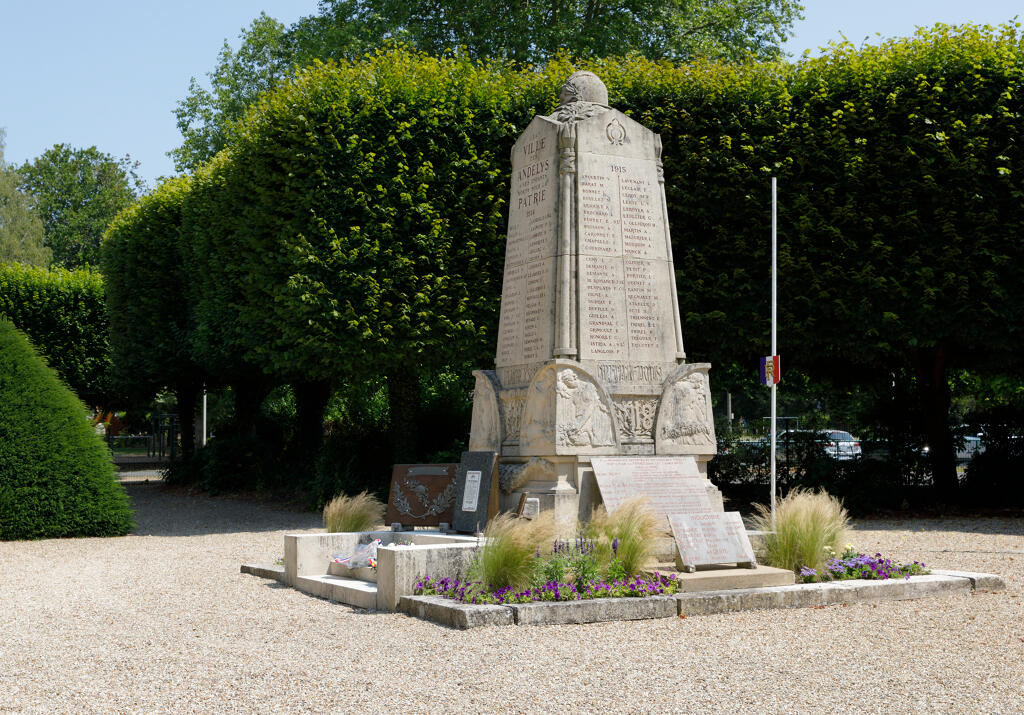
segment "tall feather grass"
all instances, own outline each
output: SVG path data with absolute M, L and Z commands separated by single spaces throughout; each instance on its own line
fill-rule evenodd
M 769 533 L 762 538 L 767 565 L 798 571 L 803 567 L 811 568 L 822 575 L 827 558 L 826 547 L 839 554 L 842 550 L 841 545 L 846 543 L 849 525 L 848 515 L 840 500 L 824 491 L 815 492 L 796 488 L 789 492 L 786 497 L 777 502 L 774 533 Z M 773 531 L 770 509 L 762 505 L 755 505 L 758 513 L 753 522 L 757 530 L 768 532 Z
M 365 491 L 355 496 L 340 495 L 331 500 L 323 509 L 323 518 L 326 529 L 328 533 L 367 531 L 383 524 L 385 515 L 385 506 L 379 499 Z
M 524 590 L 530 586 L 536 572 L 538 560 L 536 556 L 539 548 L 548 548 L 556 532 L 553 512 L 546 512 L 531 520 L 518 519 L 507 513 L 500 514 L 489 522 L 484 532 L 485 541 L 479 550 L 467 573 L 468 580 L 481 582 L 489 591 L 509 587 L 518 590 Z
M 587 534 L 598 540 L 600 554 L 606 567 L 613 559 L 618 559 L 622 570 L 629 575 L 639 575 L 649 563 L 654 560 L 657 539 L 665 534 L 666 530 L 655 513 L 649 508 L 647 497 L 637 496 L 625 501 L 610 514 L 603 506 L 598 507 L 586 529 Z

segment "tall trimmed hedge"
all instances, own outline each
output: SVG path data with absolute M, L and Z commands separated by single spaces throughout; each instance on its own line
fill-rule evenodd
M 98 273 L 86 270 L 47 269 L 16 264 L 0 264 L 0 318 L 6 318 L 26 334 L 50 365 L 79 397 L 91 406 L 108 404 L 111 398 L 110 368 L 111 361 L 104 293 L 103 277 Z
M 85 408 L 35 352 L 26 337 L 5 320 L 0 320 L 0 540 L 86 536 L 109 536 L 126 534 L 133 527 L 132 514 L 127 496 L 115 479 L 115 470 L 105 444 L 89 422 Z
M 857 366 L 849 381 L 885 386 L 889 369 L 916 371 L 926 413 L 945 415 L 939 388 L 952 366 L 999 370 L 1020 364 L 1024 316 L 1019 236 L 1024 220 L 1024 158 L 1021 153 L 1024 52 L 1015 29 L 939 28 L 874 48 L 835 45 L 820 58 L 789 64 L 655 63 L 636 58 L 600 60 L 574 66 L 562 58 L 534 71 L 392 50 L 347 63 L 312 66 L 258 102 L 238 128 L 235 143 L 198 171 L 182 192 L 180 238 L 186 246 L 192 359 L 214 374 L 253 374 L 278 383 L 386 374 L 393 422 L 415 432 L 415 422 L 399 407 L 416 401 L 419 377 L 443 366 L 488 365 L 494 349 L 507 214 L 509 148 L 533 115 L 552 111 L 560 83 L 576 68 L 592 69 L 607 82 L 612 103 L 661 134 L 685 343 L 691 360 L 749 364 L 766 349 L 769 324 L 770 176 L 780 176 L 781 293 L 784 321 L 780 339 L 789 364 L 819 376 L 835 376 L 837 360 Z

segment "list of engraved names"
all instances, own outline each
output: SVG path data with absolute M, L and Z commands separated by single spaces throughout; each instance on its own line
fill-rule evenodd
M 557 128 L 553 124 L 535 121 L 522 136 L 515 146 L 513 156 L 509 218 L 496 365 L 503 366 L 546 360 L 551 356 L 553 333 L 552 309 L 554 297 L 555 243 L 558 172 Z
M 615 360 L 672 361 L 674 354 L 672 295 L 674 281 L 668 260 L 667 241 L 662 209 L 662 197 L 654 160 L 581 153 L 579 159 L 578 192 L 578 211 L 580 270 L 581 359 Z

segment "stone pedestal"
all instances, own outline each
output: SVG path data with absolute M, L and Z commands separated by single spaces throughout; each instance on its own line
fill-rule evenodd
M 588 457 L 603 455 L 694 455 L 704 471 L 716 448 L 708 375 L 710 364 L 685 362 L 665 197 L 660 136 L 607 105 L 607 89 L 593 73 L 577 72 L 563 85 L 560 108 L 552 115 L 535 117 L 513 147 L 510 210 L 495 370 L 477 371 L 470 450 L 494 450 L 500 454 L 502 509 L 514 508 L 523 489 L 540 499 L 542 509 L 553 509 L 560 519 L 586 518 L 598 500 Z

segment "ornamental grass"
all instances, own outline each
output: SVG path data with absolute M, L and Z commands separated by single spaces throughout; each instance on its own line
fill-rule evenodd
M 846 541 L 849 523 L 848 514 L 839 500 L 822 490 L 817 492 L 796 488 L 777 503 L 774 530 L 769 507 L 756 505 L 758 513 L 754 520 L 755 529 L 766 532 L 763 541 L 767 565 L 793 570 L 797 574 L 803 569 L 811 569 L 819 574 L 824 573 L 827 558 Z
M 342 494 L 331 500 L 323 509 L 323 518 L 326 529 L 328 533 L 368 531 L 383 524 L 385 515 L 385 504 L 365 490 L 354 497 Z
M 552 541 L 556 532 L 553 512 L 546 512 L 531 520 L 519 519 L 508 513 L 500 514 L 489 522 L 484 532 L 485 539 L 467 573 L 467 580 L 480 583 L 492 591 L 503 589 L 523 590 L 530 586 L 536 572 L 538 551 Z
M 599 551 L 612 575 L 638 575 L 654 558 L 658 539 L 666 530 L 660 527 L 659 519 L 649 507 L 647 497 L 637 496 L 625 501 L 610 514 L 603 506 L 597 507 L 586 532 L 599 541 Z

